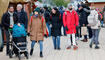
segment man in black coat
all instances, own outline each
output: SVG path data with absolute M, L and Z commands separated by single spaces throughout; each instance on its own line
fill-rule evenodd
M 50 15 L 50 11 L 49 11 L 47 6 L 45 6 L 44 9 L 45 10 L 44 15 L 47 27 L 49 31 L 49 36 L 51 36 L 51 27 L 50 26 L 51 22 Z
M 9 44 L 10 36 L 10 32 L 13 32 L 9 30 L 12 29 L 14 24 L 16 24 L 18 22 L 18 18 L 16 13 L 14 13 L 14 7 L 13 6 L 9 6 L 8 9 L 8 10 L 4 15 L 3 13 L 2 20 L 2 25 L 4 28 L 4 29 L 6 36 L 7 41 L 6 42 L 7 50 L 6 48 L 6 53 L 8 56 L 9 52 Z
M 66 34 L 66 30 L 63 24 L 63 13 L 66 11 L 64 11 L 62 6 L 61 8 L 60 6 L 59 11 L 61 15 L 61 26 L 63 26 L 63 30 L 64 36 L 68 35 Z
M 21 4 L 18 4 L 17 7 L 17 11 L 16 12 L 18 17 L 18 21 L 20 24 L 24 24 L 25 28 L 27 29 L 28 24 L 28 20 L 27 13 L 21 8 L 23 8 Z
M 86 26 L 87 26 L 88 22 L 87 18 L 89 14 L 86 10 L 87 10 L 87 7 L 84 5 L 80 5 L 78 10 L 77 11 L 79 15 L 79 21 L 80 33 L 80 37 L 82 37 L 81 32 L 81 27 Z M 87 35 L 84 35 L 84 39 L 81 41 L 85 42 L 89 41 L 87 39 Z

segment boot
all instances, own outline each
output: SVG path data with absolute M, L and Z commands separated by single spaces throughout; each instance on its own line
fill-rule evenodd
M 40 52 L 40 57 L 43 58 L 43 54 L 44 53 Z
M 80 41 L 87 42 L 88 40 L 88 39 L 84 39 Z
M 33 49 L 31 49 L 30 54 L 32 57 L 33 53 Z
M 88 39 L 85 39 L 84 42 L 88 42 Z
M 81 40 L 83 43 L 84 40 L 85 39 Z

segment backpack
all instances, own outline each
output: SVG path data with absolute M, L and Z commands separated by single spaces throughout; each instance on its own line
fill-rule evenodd
M 89 26 L 95 26 L 97 24 L 96 17 L 95 18 L 96 14 L 94 13 L 90 13 L 89 17 L 88 15 L 88 20 Z

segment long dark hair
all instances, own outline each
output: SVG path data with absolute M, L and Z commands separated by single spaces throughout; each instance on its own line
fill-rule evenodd
M 54 16 L 59 16 L 60 14 L 60 13 L 57 7 L 52 8 L 56 11 L 55 15 L 54 13 L 51 13 L 53 17 Z

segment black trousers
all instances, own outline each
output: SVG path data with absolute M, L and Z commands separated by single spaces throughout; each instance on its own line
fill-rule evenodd
M 10 44 L 10 31 L 7 29 L 5 29 L 6 39 L 6 53 L 8 56 L 10 48 L 9 42 Z
M 92 38 L 92 31 L 91 27 L 87 27 L 88 29 L 89 38 Z

